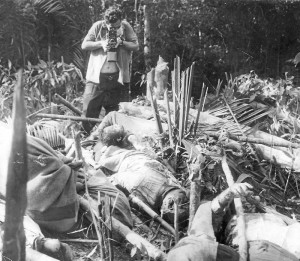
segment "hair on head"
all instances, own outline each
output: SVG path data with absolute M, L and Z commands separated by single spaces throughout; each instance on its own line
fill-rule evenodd
M 112 6 L 110 7 L 105 11 L 105 15 L 104 16 L 105 20 L 109 23 L 113 23 L 117 22 L 117 21 L 122 19 L 122 13 L 120 9 L 116 6 Z

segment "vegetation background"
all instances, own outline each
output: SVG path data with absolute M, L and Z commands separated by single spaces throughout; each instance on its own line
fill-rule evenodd
M 81 50 L 81 43 L 92 23 L 101 19 L 107 6 L 114 3 L 119 5 L 124 12 L 124 18 L 131 23 L 138 35 L 141 49 L 133 55 L 132 72 L 132 97 L 145 92 L 145 85 L 141 79 L 150 68 L 155 66 L 159 56 L 169 63 L 169 67 L 173 68 L 173 62 L 176 55 L 181 58 L 181 65 L 183 69 L 195 62 L 193 96 L 200 97 L 200 88 L 203 82 L 213 91 L 219 79 L 225 78 L 225 71 L 235 76 L 254 70 L 260 77 L 281 77 L 286 71 L 295 76 L 294 81 L 298 83 L 298 70 L 293 59 L 300 49 L 300 1 L 266 0 L 260 1 L 208 0 L 130 0 L 124 1 L 114 0 L 0 0 L 0 82 L 1 86 L 0 97 L 0 106 L 9 110 L 11 96 L 14 84 L 14 71 L 21 66 L 25 68 L 29 113 L 42 107 L 44 102 L 48 102 L 54 91 L 67 96 L 68 100 L 81 95 L 84 84 L 84 77 L 89 53 Z M 151 27 L 145 39 L 145 23 Z M 145 46 L 149 52 L 145 55 Z M 2 117 L 8 115 L 2 111 Z

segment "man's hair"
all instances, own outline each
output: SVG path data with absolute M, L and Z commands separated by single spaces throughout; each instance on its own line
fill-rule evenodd
M 116 6 L 112 6 L 108 8 L 105 12 L 104 19 L 109 23 L 113 23 L 117 22 L 117 21 L 122 19 L 122 13 L 120 9 Z
M 99 130 L 99 138 L 103 145 L 108 146 L 121 146 L 123 138 L 124 138 L 124 133 L 116 132 L 111 132 L 105 131 L 105 127 L 104 129 Z

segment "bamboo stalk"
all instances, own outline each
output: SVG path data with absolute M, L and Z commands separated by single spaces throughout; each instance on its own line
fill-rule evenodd
M 82 148 L 81 150 L 80 136 L 80 132 L 75 133 L 73 132 L 74 141 L 75 149 L 75 156 L 77 161 L 81 160 L 83 159 Z
M 59 94 L 55 93 L 54 96 L 54 101 L 55 99 L 56 103 L 60 103 L 67 107 L 68 108 L 79 116 L 83 113 L 62 97 Z
M 103 250 L 102 237 L 100 230 L 99 232 L 99 227 L 96 221 L 95 214 L 92 210 L 92 207 L 90 202 L 91 198 L 89 194 L 88 188 L 87 185 L 87 180 L 86 175 L 84 175 L 85 179 L 85 192 L 87 196 L 88 200 L 87 200 L 90 211 L 92 217 L 92 221 L 94 225 L 96 232 L 97 237 L 99 246 L 100 248 L 100 256 L 103 261 L 105 254 Z M 74 136 L 75 152 L 76 155 L 78 160 L 82 160 L 83 162 L 84 169 L 86 169 L 86 164 L 82 155 L 82 152 L 80 142 L 80 136 L 78 131 Z
M 10 154 L 9 158 L 6 188 L 5 222 L 4 227 L 3 243 L 2 260 L 16 260 L 25 261 L 26 252 L 25 249 L 25 242 L 26 240 L 23 225 L 23 216 L 24 218 L 27 202 L 27 195 L 26 191 L 27 183 L 27 152 L 26 129 L 26 111 L 24 101 L 24 94 L 23 85 L 22 70 L 18 70 L 18 80 L 15 87 L 13 103 L 13 111 L 12 115 L 13 123 L 13 129 Z
M 237 234 L 239 245 L 239 251 L 238 251 L 240 256 L 239 259 L 241 261 L 246 261 L 248 256 L 248 248 L 246 234 L 246 227 L 243 208 L 242 203 L 240 198 L 236 198 L 235 197 L 234 202 L 237 218 Z M 231 186 L 235 183 L 229 167 L 227 161 L 225 151 L 222 160 L 222 166 L 224 173 L 226 177 L 227 183 L 229 187 Z
M 153 111 L 153 115 L 155 119 L 158 133 L 161 134 L 163 133 L 163 130 L 159 113 L 157 104 L 156 99 L 153 95 L 153 83 L 148 82 L 147 85 L 147 92 L 149 95 L 150 100 L 151 102 L 151 106 Z M 153 68 L 148 74 L 153 74 L 154 70 Z M 162 142 L 160 139 L 159 143 L 161 148 L 162 148 Z
M 175 70 L 174 70 L 172 71 L 171 72 L 171 81 L 172 91 L 173 107 L 174 114 L 173 119 L 175 127 L 177 127 L 176 124 L 176 104 L 175 104 L 177 100 L 175 88 Z M 174 60 L 174 65 L 175 63 L 175 58 Z
M 105 196 L 105 222 L 107 223 L 107 227 L 106 225 L 105 229 L 107 233 L 108 252 L 109 256 L 109 261 L 113 261 L 114 257 L 114 255 L 111 241 L 112 239 L 112 224 L 111 207 L 111 198 L 106 195 Z
M 60 239 L 61 242 L 65 242 L 76 243 L 98 243 L 98 240 L 86 239 L 76 238 L 78 239 Z
M 199 107 L 198 109 L 195 123 L 194 132 L 196 134 L 198 126 L 200 115 L 200 114 L 203 110 L 203 106 L 205 94 L 207 92 L 206 88 L 207 89 L 205 84 L 203 83 L 200 96 L 199 103 Z
M 166 89 L 164 94 L 167 111 L 168 123 L 169 139 L 170 145 L 173 149 L 174 148 L 174 144 L 172 136 L 172 127 L 171 114 L 170 110 L 168 94 L 168 90 Z
M 201 190 L 200 181 L 196 180 L 195 180 L 191 182 L 190 192 L 190 196 L 189 215 L 189 222 L 188 231 L 190 230 L 192 223 L 193 220 L 197 210 L 200 204 L 200 196 Z
M 101 119 L 93 118 L 89 118 L 74 116 L 61 115 L 51 114 L 46 114 L 40 113 L 36 115 L 36 117 L 43 118 L 57 119 L 68 120 L 78 121 L 87 122 L 92 122 L 101 123 L 102 121 Z
M 188 83 L 187 88 L 187 92 L 186 107 L 187 105 L 186 114 L 185 125 L 185 129 L 187 129 L 189 115 L 190 105 L 191 96 L 192 90 L 193 76 L 194 72 L 194 68 L 195 62 L 193 62 L 188 72 L 189 72 Z
M 183 137 L 184 133 L 185 126 L 184 128 L 185 120 L 185 97 L 186 93 L 185 78 L 185 72 L 182 72 L 181 75 L 181 85 L 180 100 L 180 104 L 179 121 L 179 144 L 181 144 L 181 141 Z
M 104 261 L 107 257 L 106 252 L 107 247 L 106 246 L 106 239 L 105 241 L 106 231 L 107 227 L 103 224 L 105 223 L 98 222 L 101 220 L 105 220 L 106 214 L 106 202 L 104 197 L 104 201 L 101 201 L 101 194 L 99 190 L 98 192 L 98 213 L 97 213 L 99 218 L 97 223 L 99 226 L 99 231 L 101 235 L 102 246 L 103 256 Z
M 126 240 L 139 249 L 142 250 L 146 248 L 147 251 L 149 256 L 155 260 L 160 260 L 164 261 L 167 260 L 167 257 L 165 253 L 164 253 L 153 245 L 148 241 L 133 231 L 125 225 L 113 217 L 112 218 L 112 230 L 117 233 L 124 237 Z M 89 204 L 87 200 L 81 197 L 79 197 L 79 201 L 81 206 L 85 211 L 89 211 L 89 212 L 93 211 L 89 208 Z
M 174 222 L 175 238 L 175 244 L 177 244 L 179 240 L 179 235 L 178 220 L 178 216 L 179 210 L 178 205 L 178 201 L 176 198 L 174 201 Z
M 172 83 L 173 97 L 173 101 L 174 109 L 173 107 L 174 113 L 174 119 L 175 127 L 178 128 L 179 128 L 179 116 L 178 112 L 179 106 L 179 99 L 180 73 L 180 59 L 177 55 L 176 58 L 174 60 L 174 70 L 172 76 L 173 77 L 172 79 L 173 85 Z
M 130 194 L 129 199 L 130 201 L 138 206 L 155 220 L 157 221 L 165 228 L 175 236 L 175 231 L 173 227 L 168 223 L 164 220 L 154 211 L 147 205 L 141 200 L 138 197 L 131 195 Z

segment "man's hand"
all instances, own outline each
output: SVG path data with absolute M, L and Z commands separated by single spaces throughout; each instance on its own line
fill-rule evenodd
M 249 196 L 253 194 L 254 193 L 250 190 L 253 189 L 252 185 L 251 185 L 247 183 L 235 183 L 220 194 L 212 201 L 212 210 L 214 213 L 218 213 L 219 211 L 223 211 L 233 199 L 238 197 L 245 196 Z
M 107 40 L 100 41 L 101 43 L 102 49 L 103 47 L 104 52 L 107 52 L 108 42 Z
M 81 160 L 77 161 L 73 161 L 67 164 L 70 168 L 76 171 L 80 169 L 83 165 L 83 161 Z
M 95 41 L 91 41 L 87 40 L 88 41 L 83 41 L 82 45 L 82 49 L 87 51 L 91 51 L 96 50 L 102 48 L 103 48 L 104 52 L 107 52 L 108 41 L 106 40 Z
M 250 196 L 254 193 L 251 191 L 253 188 L 253 186 L 248 183 L 235 183 L 230 187 L 230 191 L 233 193 L 234 197 L 249 196 Z
M 124 41 L 123 40 L 120 36 L 119 38 L 118 36 L 117 41 L 115 48 L 119 47 L 117 46 L 122 46 Z
M 83 170 L 81 169 L 79 169 L 76 174 L 77 174 L 76 179 L 76 191 L 78 192 L 84 189 L 85 181 L 85 174 Z

